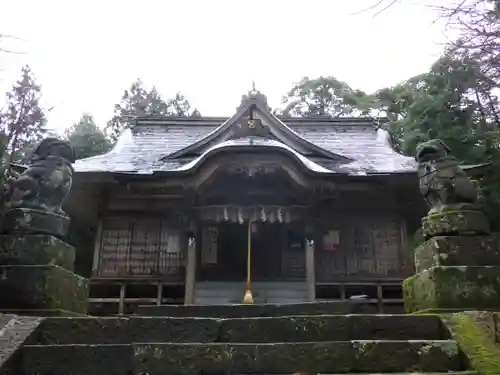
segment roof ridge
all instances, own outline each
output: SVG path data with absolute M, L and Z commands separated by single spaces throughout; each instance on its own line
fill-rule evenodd
M 339 117 L 335 118 L 319 116 L 298 117 L 288 116 L 280 116 L 272 114 L 287 126 L 293 123 L 293 126 L 307 125 L 311 123 L 318 125 L 322 124 L 327 125 L 338 125 L 342 126 L 365 125 L 370 124 L 376 126 L 376 122 L 381 122 L 383 123 L 389 120 L 385 117 L 376 118 L 370 117 Z M 180 123 L 197 123 L 196 125 L 206 126 L 213 125 L 219 126 L 233 117 L 233 116 L 224 117 L 212 116 L 206 116 L 194 118 L 183 116 L 143 116 L 135 118 L 132 128 L 140 126 L 163 126 L 171 124 L 174 125 L 180 125 Z

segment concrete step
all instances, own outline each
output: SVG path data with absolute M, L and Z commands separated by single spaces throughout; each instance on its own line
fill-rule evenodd
M 311 373 L 357 373 L 431 372 L 444 372 L 465 370 L 462 355 L 456 343 L 450 340 L 440 341 L 338 341 L 315 343 L 274 343 L 230 344 L 222 343 L 200 344 L 166 343 L 138 343 L 127 345 L 69 345 L 27 346 L 23 347 L 23 364 L 26 375 L 101 375 L 133 373 L 190 375 L 230 373 L 253 374 L 259 373 L 280 374 L 291 374 L 301 370 Z
M 116 317 L 99 318 L 89 317 L 58 317 L 46 318 L 32 337 L 29 344 L 127 344 L 131 342 L 195 342 L 199 343 L 220 342 L 310 342 L 354 340 L 399 340 L 418 339 L 422 340 L 449 339 L 448 334 L 437 316 L 423 315 L 319 315 L 313 316 L 278 317 L 274 318 L 236 318 L 226 319 L 204 318 L 135 317 L 120 318 Z
M 346 314 L 351 312 L 352 304 L 348 301 L 342 301 L 340 302 L 318 302 L 304 303 L 282 304 L 263 304 L 245 305 L 241 304 L 201 305 L 163 305 L 139 306 L 137 311 L 138 315 L 145 316 L 196 317 L 208 317 L 227 318 L 250 317 L 271 317 L 291 315 L 311 315 L 334 314 Z

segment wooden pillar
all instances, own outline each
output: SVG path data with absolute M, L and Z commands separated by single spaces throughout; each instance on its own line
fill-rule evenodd
M 124 302 L 126 291 L 126 285 L 125 283 L 121 283 L 120 289 L 119 302 L 118 308 L 118 312 L 121 316 L 124 312 Z
M 98 219 L 98 223 L 95 237 L 94 246 L 93 262 L 92 271 L 92 276 L 98 276 L 99 264 L 101 247 L 102 239 L 102 219 Z
M 193 231 L 188 239 L 187 256 L 186 272 L 185 287 L 185 296 L 184 300 L 186 305 L 193 304 L 194 302 L 195 276 L 196 278 L 196 238 Z
M 316 289 L 315 271 L 314 248 L 314 240 L 310 239 L 306 239 L 306 252 L 305 257 L 306 275 L 306 279 L 308 298 L 309 302 L 313 302 L 316 301 Z
M 157 286 L 157 302 L 156 300 L 157 305 L 161 305 L 162 301 L 163 291 L 163 283 L 159 282 Z

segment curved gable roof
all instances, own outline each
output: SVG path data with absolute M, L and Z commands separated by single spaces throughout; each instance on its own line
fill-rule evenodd
M 248 94 L 243 96 L 241 103 L 235 114 L 223 123 L 204 138 L 184 148 L 172 153 L 165 155 L 163 159 L 174 159 L 182 157 L 186 155 L 199 155 L 209 148 L 219 143 L 232 139 L 238 138 L 244 135 L 252 135 L 249 131 L 243 132 L 242 127 L 247 127 L 249 120 L 255 120 L 262 122 L 263 130 L 269 132 L 269 137 L 299 152 L 304 154 L 321 156 L 341 162 L 350 162 L 354 160 L 325 149 L 307 140 L 294 131 L 269 111 L 266 97 L 258 91 L 252 90 Z M 266 136 L 255 132 L 255 134 L 265 138 Z
M 172 170 L 173 171 L 189 171 L 194 169 L 200 165 L 205 160 L 215 153 L 227 150 L 246 148 L 264 148 L 268 150 L 277 150 L 286 153 L 298 161 L 307 169 L 312 172 L 323 173 L 332 173 L 332 171 L 310 160 L 286 145 L 278 141 L 266 139 L 250 137 L 246 137 L 233 140 L 230 140 L 219 143 L 211 147 L 201 155 L 195 159 L 179 167 Z

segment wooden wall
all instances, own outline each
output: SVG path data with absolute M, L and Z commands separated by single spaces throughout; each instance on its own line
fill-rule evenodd
M 374 214 L 370 215 L 341 215 L 331 220 L 331 225 L 323 224 L 322 228 L 316 234 L 315 254 L 316 272 L 316 282 L 322 282 L 335 281 L 343 279 L 357 279 L 400 278 L 410 275 L 412 270 L 408 252 L 405 245 L 405 223 L 399 216 L 390 214 Z M 334 237 L 338 237 L 338 246 L 333 246 L 323 239 L 331 231 L 335 233 Z
M 97 267 L 94 271 L 94 276 L 101 277 L 137 277 L 156 276 L 168 279 L 183 280 L 185 269 L 186 236 L 183 230 L 175 226 L 165 219 L 150 217 L 132 217 L 128 216 L 122 217 L 105 217 L 101 223 L 100 239 L 98 237 L 99 251 Z
M 337 213 L 331 218 L 321 218 L 315 227 L 315 256 L 316 282 L 321 283 L 344 280 L 398 279 L 411 275 L 413 270 L 411 257 L 405 244 L 405 221 L 396 214 L 356 214 L 344 215 Z M 187 230 L 180 225 L 166 219 L 150 216 L 113 216 L 102 219 L 100 233 L 97 242 L 99 252 L 94 265 L 94 277 L 111 278 L 145 277 L 160 277 L 165 280 L 184 282 L 187 242 Z M 305 228 L 309 226 L 305 222 L 292 225 L 276 225 L 283 240 L 262 249 L 264 253 L 276 252 L 280 256 L 276 260 L 276 275 L 272 272 L 274 278 L 286 280 L 297 280 L 305 278 L 305 250 L 296 246 L 301 237 L 305 240 Z M 209 280 L 224 279 L 223 269 L 217 269 L 214 277 L 203 276 L 204 262 L 201 258 L 205 236 L 201 236 L 198 242 L 198 277 Z M 333 247 L 324 239 L 328 233 L 338 240 L 338 245 Z M 261 263 L 265 264 L 271 261 L 270 257 L 263 259 L 254 259 L 255 268 Z M 246 255 L 242 254 L 241 264 L 245 269 Z M 246 253 L 246 240 L 242 243 L 242 252 Z M 269 279 L 271 275 L 267 272 L 264 278 Z M 264 246 L 255 240 L 255 246 Z M 254 258 L 260 253 L 256 249 Z M 246 273 L 242 272 L 238 279 Z M 246 238 L 246 232 L 241 234 Z

